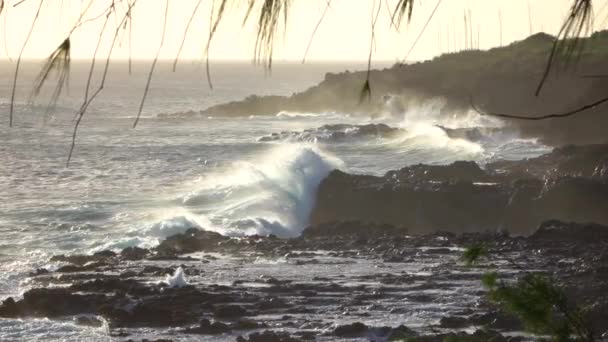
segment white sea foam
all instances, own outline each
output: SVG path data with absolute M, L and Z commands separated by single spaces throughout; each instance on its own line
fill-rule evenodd
M 174 288 L 180 288 L 188 285 L 188 283 L 185 277 L 185 275 L 182 267 L 178 267 L 175 271 L 173 275 L 167 275 L 165 281 L 163 282 L 169 286 L 169 287 Z
M 317 146 L 306 144 L 288 144 L 274 147 L 262 156 L 233 164 L 230 169 L 222 173 L 209 175 L 202 180 L 199 188 L 183 197 L 183 204 L 194 213 L 207 215 L 211 222 L 211 227 L 205 227 L 228 235 L 273 234 L 281 236 L 297 236 L 308 222 L 308 217 L 313 207 L 317 188 L 319 184 L 331 170 L 338 168 L 342 165 L 341 161 L 321 151 Z
M 310 113 L 292 112 L 282 111 L 278 113 L 277 112 L 276 117 L 281 118 L 301 118 L 318 117 L 322 115 L 323 114 Z

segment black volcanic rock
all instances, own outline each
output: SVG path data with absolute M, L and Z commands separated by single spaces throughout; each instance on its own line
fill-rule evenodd
M 127 260 L 139 260 L 143 259 L 148 255 L 149 251 L 146 249 L 141 248 L 137 247 L 127 247 L 120 253 L 121 257 Z
M 220 243 L 227 241 L 229 238 L 225 237 L 218 233 L 209 231 L 201 230 L 197 228 L 191 228 L 184 233 L 171 236 L 166 239 L 157 247 L 155 249 L 158 255 L 163 256 L 171 256 L 179 254 L 183 254 L 196 252 L 214 248 Z
M 333 332 L 334 336 L 351 338 L 362 337 L 367 334 L 369 328 L 364 324 L 359 322 L 355 322 L 350 324 L 337 326 Z
M 248 315 L 248 311 L 241 306 L 235 305 L 223 305 L 225 306 L 220 306 L 215 309 L 214 312 L 215 317 L 219 318 L 230 319 L 239 318 Z
M 603 241 L 608 241 L 608 226 L 596 224 L 584 224 L 568 223 L 554 220 L 544 222 L 530 237 L 530 240 L 535 242 L 549 245 L 557 243 L 578 244 L 600 243 Z
M 258 332 L 250 334 L 247 339 L 239 335 L 236 340 L 238 342 L 301 342 L 302 340 L 292 337 L 288 334 L 284 332 L 263 331 L 265 332 Z
M 199 326 L 193 328 L 187 329 L 183 332 L 191 334 L 212 335 L 217 335 L 227 333 L 231 331 L 230 326 L 224 323 L 220 322 L 215 322 L 211 323 L 208 319 L 204 319 L 200 321 Z
M 379 123 L 377 124 L 366 124 L 362 125 L 344 124 L 329 124 L 313 129 L 308 129 L 301 131 L 291 131 L 276 133 L 272 133 L 258 138 L 258 141 L 264 142 L 285 140 L 292 141 L 315 142 L 319 141 L 326 142 L 342 142 L 348 139 L 373 138 L 388 138 L 396 136 L 399 133 L 404 132 L 403 129 L 391 127 L 385 124 Z
M 608 181 L 606 172 L 608 165 L 608 144 L 598 144 L 596 145 L 586 145 L 576 146 L 572 145 L 556 148 L 551 152 L 541 156 L 534 158 L 517 161 L 502 161 L 491 163 L 486 165 L 486 169 L 491 172 L 507 173 L 518 178 L 534 178 L 543 180 L 567 177 L 590 178 L 604 183 Z
M 341 171 L 333 171 L 319 186 L 316 204 L 310 218 L 312 225 L 316 226 L 339 222 L 359 222 L 359 226 L 365 225 L 406 227 L 412 232 L 429 232 L 438 231 L 463 232 L 507 230 L 519 234 L 529 233 L 543 221 L 553 219 L 568 221 L 608 223 L 608 184 L 605 179 L 608 145 L 572 146 L 556 149 L 548 155 L 521 161 L 489 163 L 484 170 L 473 162 L 456 162 L 447 166 L 425 165 L 416 165 L 388 172 L 382 177 L 348 174 Z
M 407 233 L 407 229 L 402 227 L 403 228 L 396 227 L 389 224 L 367 224 L 360 221 L 341 221 L 339 222 L 331 222 L 321 225 L 311 226 L 304 230 L 301 237 L 308 238 L 314 237 L 341 236 L 351 236 L 355 235 L 360 236 L 372 235 L 377 236 L 384 234 L 391 235 L 404 235 Z

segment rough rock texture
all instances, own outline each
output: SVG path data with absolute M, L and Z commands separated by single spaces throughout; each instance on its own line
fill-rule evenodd
M 349 139 L 368 138 L 388 138 L 397 136 L 400 133 L 404 133 L 403 129 L 391 127 L 385 124 L 380 123 L 376 124 L 366 124 L 362 125 L 344 124 L 330 124 L 324 125 L 318 128 L 308 129 L 301 131 L 285 131 L 278 133 L 273 133 L 261 137 L 257 140 L 263 142 L 276 141 L 289 141 L 312 142 L 343 142 Z
M 583 307 L 586 321 L 598 337 L 605 333 L 608 316 L 608 254 L 605 249 L 608 227 L 595 224 L 575 224 L 548 220 L 529 238 L 511 237 L 505 234 L 475 233 L 458 235 L 447 233 L 408 236 L 400 229 L 388 226 L 367 226 L 357 222 L 311 226 L 301 238 L 279 239 L 272 237 L 230 238 L 195 229 L 168 238 L 157 249 L 145 250 L 148 259 L 135 261 L 108 252 L 91 256 L 63 256 L 58 258 L 79 263 L 93 257 L 98 268 L 84 272 L 33 272 L 31 281 L 38 286 L 25 292 L 22 299 L 5 298 L 0 306 L 0 316 L 13 318 L 42 317 L 61 320 L 73 315 L 79 324 L 99 325 L 101 321 L 94 316 L 106 318 L 113 336 L 132 334 L 143 327 L 162 333 L 172 326 L 172 334 L 209 335 L 240 341 L 296 341 L 313 340 L 332 341 L 343 338 L 378 340 L 415 338 L 421 341 L 443 341 L 447 338 L 471 341 L 510 341 L 502 333 L 522 330 L 521 322 L 485 300 L 479 282 L 481 274 L 495 265 L 508 265 L 503 258 L 508 255 L 512 262 L 534 270 L 543 270 L 562 285 L 572 302 Z M 305 274 L 311 266 L 344 268 L 351 263 L 365 265 L 371 262 L 377 265 L 363 274 L 360 267 L 351 268 L 357 272 L 333 273 L 326 278 L 311 274 L 303 278 L 262 276 L 235 280 L 232 285 L 219 285 L 207 282 L 214 260 L 222 272 L 245 265 L 255 266 L 252 256 L 284 259 L 299 274 Z M 399 324 L 399 320 L 420 310 L 426 311 L 432 303 L 444 308 L 438 324 L 416 331 Z M 459 260 L 462 247 L 482 243 L 489 249 L 489 260 L 471 269 Z M 172 288 L 154 281 L 163 270 L 170 271 L 179 264 L 194 282 L 182 288 Z M 178 249 L 193 252 L 223 252 L 238 260 L 237 264 L 226 264 L 227 261 L 175 254 L 172 259 L 157 257 L 159 253 L 174 252 Z M 501 266 L 505 276 L 517 278 L 527 271 Z M 391 316 L 392 326 L 375 327 L 368 322 Z M 446 310 L 444 305 L 456 302 L 457 306 Z M 51 282 L 64 287 L 44 287 Z M 169 268 L 161 266 L 178 261 Z M 459 329 L 476 331 L 468 334 Z
M 446 166 L 416 165 L 388 172 L 383 176 L 353 175 L 334 170 L 319 186 L 316 205 L 311 215 L 312 225 L 340 221 L 358 221 L 377 224 L 388 224 L 408 229 L 412 232 L 426 232 L 441 231 L 462 232 L 507 230 L 511 232 L 528 234 L 544 220 L 553 219 L 568 221 L 608 223 L 608 180 L 606 173 L 608 154 L 608 145 L 590 145 L 559 148 L 546 155 L 528 160 L 490 163 L 483 169 L 473 162 L 457 162 Z

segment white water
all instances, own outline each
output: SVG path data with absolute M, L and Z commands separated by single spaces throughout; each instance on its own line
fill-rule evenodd
M 81 128 L 73 160 L 69 168 L 64 166 L 71 135 L 73 114 L 80 101 L 78 90 L 62 101 L 47 126 L 41 118 L 45 108 L 26 106 L 27 81 L 18 98 L 16 128 L 0 125 L 0 195 L 0 297 L 19 296 L 30 287 L 26 274 L 40 267 L 54 269 L 60 265 L 47 262 L 51 255 L 65 253 L 88 253 L 106 249 L 119 250 L 128 246 L 152 247 L 164 238 L 192 227 L 199 227 L 230 235 L 269 234 L 296 236 L 306 227 L 318 185 L 332 169 L 379 175 L 391 170 L 418 163 L 443 164 L 465 159 L 482 163 L 499 158 L 517 159 L 545 153 L 548 149 L 532 140 L 522 140 L 510 133 L 476 141 L 450 138 L 437 124 L 452 128 L 500 125 L 474 115 L 440 115 L 442 103 L 436 100 L 410 107 L 407 112 L 388 118 L 372 120 L 343 113 L 279 113 L 275 116 L 232 119 L 210 118 L 174 119 L 155 119 L 156 114 L 199 110 L 212 104 L 239 99 L 251 93 L 289 94 L 321 80 L 325 71 L 344 69 L 340 66 L 316 66 L 311 68 L 283 64 L 275 70 L 274 82 L 248 70 L 248 66 L 229 67 L 218 71 L 215 92 L 206 90 L 203 77 L 192 72 L 156 78 L 142 121 L 136 131 L 130 128 L 142 85 L 122 74 L 114 75 L 107 92 L 91 109 Z M 403 133 L 388 138 L 373 136 L 342 141 L 311 142 L 291 141 L 259 142 L 258 138 L 272 133 L 314 130 L 325 124 L 366 124 L 379 122 L 403 129 Z M 68 340 L 79 334 L 89 334 L 94 341 L 99 331 L 74 327 L 73 323 L 37 321 L 29 326 L 10 324 L 3 320 L 0 324 L 0 339 L 34 329 L 51 330 Z M 0 102 L 0 112 L 6 112 L 8 91 L 4 86 Z M 3 78 L 8 80 L 10 74 L 4 69 Z M 71 83 L 79 90 L 77 79 Z

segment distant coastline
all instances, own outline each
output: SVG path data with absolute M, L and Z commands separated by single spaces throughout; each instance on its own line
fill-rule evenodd
M 504 112 L 535 116 L 546 113 L 568 110 L 604 97 L 608 89 L 608 78 L 588 76 L 608 74 L 608 31 L 601 31 L 581 40 L 584 47 L 576 61 L 567 66 L 560 66 L 553 72 L 540 96 L 536 98 L 534 91 L 541 77 L 554 37 L 540 33 L 506 46 L 485 51 L 472 50 L 442 55 L 431 60 L 405 65 L 397 65 L 380 70 L 372 70 L 370 78 L 373 93 L 369 102 L 360 103 L 360 94 L 366 75 L 364 71 L 333 73 L 327 73 L 323 81 L 307 90 L 288 96 L 262 96 L 252 95 L 242 100 L 209 107 L 201 112 L 189 113 L 187 117 L 199 114 L 205 117 L 244 117 L 254 115 L 274 115 L 282 111 L 307 112 L 340 112 L 363 115 L 370 115 L 384 109 L 383 97 L 388 94 L 401 97 L 406 106 L 433 98 L 443 98 L 446 103 L 446 112 L 453 113 L 463 112 L 469 109 L 471 96 L 483 110 Z M 607 142 L 604 128 L 608 122 L 608 116 L 604 115 L 606 108 L 598 107 L 578 117 L 540 122 L 509 122 L 520 130 L 523 136 L 540 138 L 550 145 L 598 143 Z

